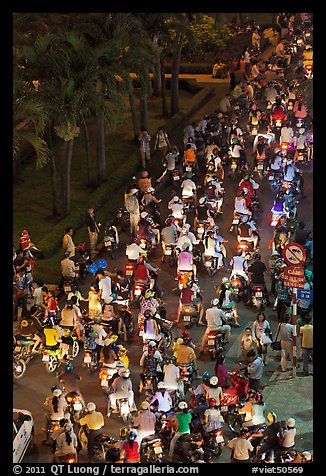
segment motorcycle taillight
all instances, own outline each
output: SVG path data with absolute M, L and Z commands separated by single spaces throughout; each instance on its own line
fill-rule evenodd
M 207 337 L 209 340 L 216 339 L 216 337 L 217 339 L 216 334 L 208 334 Z

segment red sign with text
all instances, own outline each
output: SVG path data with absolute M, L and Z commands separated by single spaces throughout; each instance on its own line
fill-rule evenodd
M 295 267 L 285 267 L 284 270 L 284 285 L 288 287 L 298 288 L 299 289 L 303 289 L 304 287 L 305 281 L 304 274 L 304 270 L 303 268 Z

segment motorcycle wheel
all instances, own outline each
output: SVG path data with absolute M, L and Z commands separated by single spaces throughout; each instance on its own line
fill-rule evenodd
M 74 340 L 72 346 L 72 357 L 74 358 L 78 355 L 80 348 L 78 340 Z
M 48 373 L 52 373 L 53 372 L 58 368 L 60 364 L 60 363 L 56 356 L 50 355 L 49 360 L 45 364 L 46 369 Z
M 170 267 L 174 267 L 175 265 L 175 258 L 171 256 L 170 256 L 168 260 L 168 263 Z
M 123 415 L 122 418 L 123 422 L 126 423 L 128 422 L 128 415 Z
M 207 272 L 210 277 L 213 277 L 215 274 L 216 272 L 217 271 L 212 268 L 207 268 Z
M 15 361 L 13 365 L 13 377 L 17 380 L 23 377 L 24 374 L 27 368 L 26 363 L 23 359 L 19 359 Z M 20 366 L 20 370 L 19 368 Z

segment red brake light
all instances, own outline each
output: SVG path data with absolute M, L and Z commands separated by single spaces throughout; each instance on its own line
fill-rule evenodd
M 216 339 L 216 334 L 210 334 L 210 332 L 207 336 L 208 339 Z

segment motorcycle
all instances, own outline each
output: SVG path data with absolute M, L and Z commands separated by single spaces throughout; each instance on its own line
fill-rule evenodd
M 248 261 L 250 261 L 253 257 L 256 251 L 254 250 L 253 243 L 252 241 L 242 240 L 241 239 L 239 240 L 237 248 L 242 250 L 242 257 L 243 257 Z
M 118 375 L 118 371 L 124 367 L 123 363 L 119 360 L 116 363 L 115 367 L 111 367 L 104 365 L 101 368 L 98 375 L 100 382 L 101 388 L 107 396 L 110 392 L 111 388 L 110 389 L 111 384 L 114 379 L 113 377 Z
M 289 99 L 287 103 L 287 110 L 289 111 L 293 110 L 294 104 L 294 103 L 293 99 Z
M 313 79 L 313 65 L 311 64 L 306 64 L 304 67 L 304 75 L 306 80 L 310 80 Z
M 241 217 L 242 219 L 243 214 L 239 213 L 235 211 L 233 213 L 233 217 L 230 229 L 229 231 L 231 232 L 235 230 L 238 232 L 238 227 Z
M 39 344 L 34 354 L 31 350 L 36 341 L 32 338 L 27 336 L 23 336 L 19 334 L 18 333 L 15 337 L 16 341 L 14 349 L 14 357 L 18 356 L 25 361 L 26 364 L 34 357 L 39 354 L 43 352 L 43 339 L 41 344 Z
M 282 183 L 283 178 L 283 174 L 279 172 L 276 172 L 271 169 L 270 169 L 268 173 L 268 179 L 271 191 L 274 192 L 278 193 L 280 191 Z
M 183 434 L 178 438 L 178 443 L 175 447 L 174 454 L 174 459 L 176 459 L 178 463 L 190 463 L 194 460 L 191 458 L 198 455 L 201 460 L 204 454 L 203 445 L 203 438 L 196 434 L 188 433 L 190 434 Z
M 25 360 L 17 354 L 16 356 L 14 353 L 13 360 L 13 375 L 14 379 L 18 380 L 18 379 L 22 378 L 26 370 L 27 366 Z
M 198 311 L 195 305 L 187 304 L 182 304 L 182 306 L 180 312 L 180 320 L 182 321 L 186 328 L 190 328 L 194 326 L 194 325 L 198 323 L 199 315 Z
M 72 464 L 77 463 L 77 453 L 70 453 L 72 454 L 67 454 L 59 456 L 55 456 L 55 459 L 57 463 L 66 464 Z
M 116 227 L 112 225 L 106 227 L 103 240 L 104 246 L 109 255 L 113 260 L 116 252 L 118 248 L 118 244 L 117 240 L 118 234 Z
M 204 449 L 213 455 L 213 456 L 218 457 L 221 455 L 224 442 L 224 437 L 222 429 L 215 429 L 215 430 L 208 432 L 203 432 L 204 445 Z
M 125 267 L 125 275 L 128 276 L 132 276 L 133 274 L 133 272 L 135 264 L 136 263 L 128 262 Z
M 246 296 L 246 292 L 247 286 L 246 281 L 243 276 L 235 274 L 230 279 L 231 286 L 233 290 L 233 293 L 237 302 L 241 301 L 242 297 Z
M 75 266 L 76 278 L 82 280 L 80 281 L 85 281 L 88 274 L 87 269 L 89 265 L 91 262 L 91 255 L 90 251 L 86 247 L 86 243 L 82 243 L 76 246 L 76 248 L 79 252 L 79 256 L 76 262 Z
M 163 451 L 161 439 L 157 437 L 153 436 L 149 436 L 142 440 L 140 449 L 141 461 L 145 463 L 163 463 Z
M 159 331 L 162 335 L 164 340 L 164 344 L 167 350 L 171 345 L 172 341 L 172 334 L 170 329 L 172 328 L 173 324 L 173 322 L 168 320 L 161 317 L 157 314 L 156 313 L 154 317 L 158 325 Z
M 83 361 L 87 369 L 88 369 L 91 374 L 97 371 L 100 365 L 100 363 L 98 360 L 97 351 L 94 350 L 96 349 L 85 349 L 84 353 L 84 357 Z
M 129 231 L 130 227 L 130 217 L 129 212 L 123 207 L 121 207 L 117 209 L 115 220 L 115 223 L 120 231 L 125 231 L 125 232 Z
M 119 415 L 122 419 L 125 424 L 132 416 L 129 404 L 129 402 L 128 398 L 120 398 L 116 400 L 116 404 Z M 109 419 L 111 413 L 111 409 L 108 409 L 107 415 Z
M 217 272 L 219 268 L 218 267 L 217 265 L 218 259 L 215 257 L 203 255 L 202 257 L 203 263 L 204 268 L 210 277 L 214 276 Z
M 192 196 L 182 196 L 182 201 L 184 205 L 184 213 L 188 214 L 189 213 L 195 208 L 194 199 L 194 197 Z
M 259 125 L 249 125 L 249 132 L 251 137 L 255 137 L 258 133 L 259 129 Z
M 226 346 L 225 337 L 225 331 L 219 330 L 212 330 L 214 331 L 210 331 L 207 335 L 207 340 L 206 347 L 207 351 L 211 354 L 211 358 L 212 360 L 216 360 L 217 356 L 221 354 L 223 351 L 225 344 Z
M 176 252 L 175 245 L 167 244 L 166 244 L 164 248 L 164 251 L 162 256 L 162 260 L 163 264 L 165 261 L 165 257 L 167 257 L 169 266 L 171 267 L 175 266 L 176 262 Z
M 172 173 L 173 188 L 176 189 L 180 187 L 181 179 L 181 175 L 180 170 L 176 168 L 176 169 L 173 170 Z
M 60 347 L 53 349 L 45 347 L 42 358 L 42 362 L 45 362 L 45 366 L 48 373 L 51 373 L 55 371 L 61 364 L 64 360 L 66 356 L 67 355 L 62 355 L 62 351 Z
M 83 401 L 80 393 L 76 392 L 77 391 L 68 392 L 65 396 L 68 406 L 68 411 L 72 419 L 79 419 L 81 412 L 83 412 L 84 408 Z
M 260 312 L 265 304 L 267 303 L 266 297 L 264 294 L 263 286 L 261 285 L 253 285 L 251 291 L 251 301 L 252 305 L 256 308 L 257 312 Z
M 115 438 L 111 437 L 107 434 L 103 433 L 95 436 L 93 444 L 94 456 L 97 459 L 101 461 L 107 461 L 107 453 L 112 450 L 113 445 L 118 442 Z M 87 452 L 88 443 L 87 432 L 88 432 L 87 428 L 83 425 L 80 429 L 78 433 L 78 440 L 80 444 L 82 449 Z
M 192 385 L 192 381 L 196 379 L 197 377 L 197 373 L 194 369 L 193 363 L 188 363 L 190 364 L 177 364 L 178 367 L 180 371 L 180 379 L 183 383 L 184 387 L 185 394 Z
M 75 291 L 76 289 L 76 287 L 75 278 L 63 278 L 63 289 L 66 295 L 67 295 L 70 293 Z

